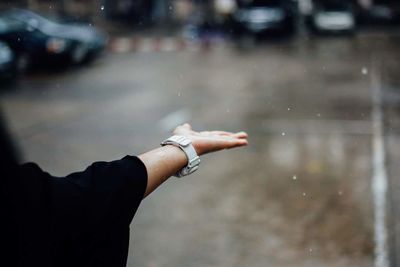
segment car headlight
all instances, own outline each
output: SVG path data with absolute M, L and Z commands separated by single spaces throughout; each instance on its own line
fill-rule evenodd
M 53 54 L 57 54 L 61 53 L 65 51 L 67 46 L 67 42 L 65 39 L 55 38 L 51 38 L 47 41 L 46 46 L 46 48 L 48 52 Z
M 0 47 L 0 63 L 3 63 L 8 62 L 12 60 L 13 54 L 11 50 L 8 46 L 2 45 Z

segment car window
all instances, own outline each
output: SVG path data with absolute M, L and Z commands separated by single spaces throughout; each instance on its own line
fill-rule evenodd
M 346 11 L 350 9 L 350 5 L 346 3 L 338 3 L 332 2 L 334 3 L 325 3 L 321 4 L 321 9 L 327 11 Z
M 13 20 L 18 21 L 34 28 L 40 29 L 43 30 L 55 28 L 57 27 L 57 23 L 51 20 L 37 14 L 32 13 L 28 11 L 9 11 L 11 12 L 7 12 L 2 16 L 4 17 L 10 19 L 8 20 Z
M 25 24 L 20 21 L 6 17 L 0 15 L 0 32 L 5 32 L 12 31 L 23 28 Z
M 240 1 L 240 3 L 242 6 L 246 6 L 261 7 L 278 7 L 282 6 L 282 1 L 274 0 L 244 0 Z

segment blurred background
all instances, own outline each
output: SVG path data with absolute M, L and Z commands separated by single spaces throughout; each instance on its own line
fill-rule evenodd
M 127 154 L 138 154 L 155 147 L 180 123 L 191 122 L 195 129 L 246 130 L 250 136 L 250 146 L 205 157 L 198 172 L 182 180 L 172 179 L 143 202 L 132 225 L 128 266 L 311 266 L 400 266 L 399 189 L 400 77 L 400 2 L 393 0 L 146 0 L 0 0 L 0 59 L 1 105 L 10 129 L 25 161 L 33 161 L 54 175 L 64 175 L 84 168 L 93 161 L 118 159 Z

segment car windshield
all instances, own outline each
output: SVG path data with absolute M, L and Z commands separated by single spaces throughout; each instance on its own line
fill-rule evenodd
M 20 29 L 24 27 L 24 23 L 20 22 L 20 21 L 4 17 L 0 15 L 0 33 L 12 32 L 13 31 Z
M 4 13 L 4 18 L 8 18 L 9 20 L 13 20 L 18 21 L 22 23 L 24 23 L 33 27 L 44 31 L 53 29 L 57 28 L 58 24 L 55 22 L 38 14 L 33 13 L 33 12 L 22 10 L 13 10 L 8 12 Z
M 322 2 L 320 5 L 321 10 L 328 11 L 347 11 L 350 9 L 350 5 L 346 3 L 342 2 Z
M 282 1 L 276 0 L 241 0 L 243 1 L 239 1 L 239 6 L 246 7 L 278 7 L 282 6 Z

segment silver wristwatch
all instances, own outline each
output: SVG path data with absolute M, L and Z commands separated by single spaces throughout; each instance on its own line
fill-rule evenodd
M 197 154 L 194 148 L 190 139 L 184 136 L 176 135 L 174 135 L 165 140 L 160 144 L 163 146 L 168 145 L 172 145 L 180 148 L 186 155 L 188 160 L 188 165 L 183 168 L 174 175 L 179 178 L 188 175 L 194 172 L 198 169 L 200 162 L 200 158 Z

